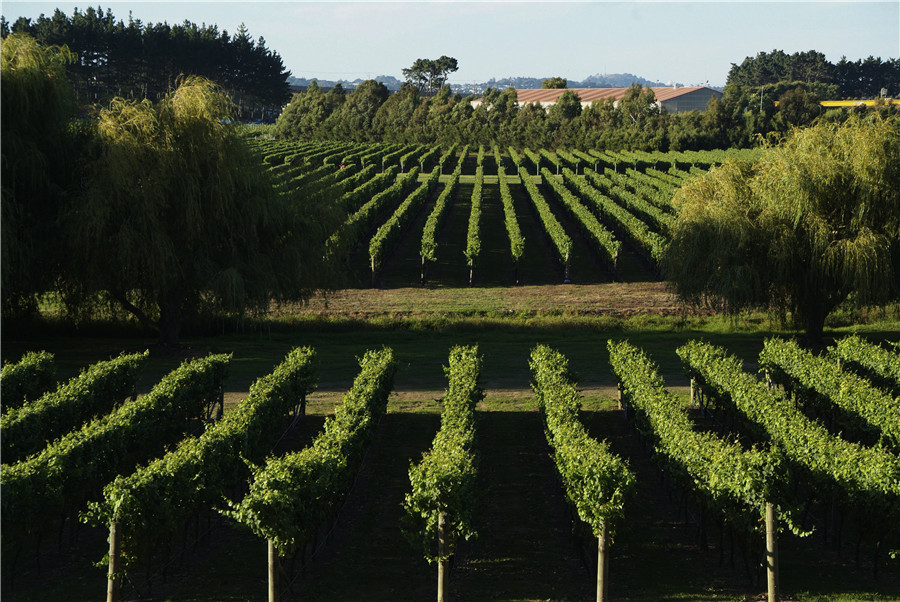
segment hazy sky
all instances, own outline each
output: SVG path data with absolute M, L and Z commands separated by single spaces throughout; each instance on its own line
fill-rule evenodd
M 479 82 L 510 76 L 543 77 L 560 76 L 576 82 L 596 73 L 630 73 L 653 80 L 689 84 L 724 85 L 730 65 L 762 51 L 822 51 L 832 63 L 844 56 L 851 60 L 875 56 L 884 59 L 900 57 L 900 1 L 876 2 L 680 2 L 522 2 L 500 1 L 451 2 L 266 2 L 210 2 L 2 2 L 2 13 L 9 21 L 51 13 L 57 8 L 71 16 L 75 7 L 100 6 L 127 22 L 129 13 L 144 22 L 215 24 L 232 34 L 242 22 L 254 38 L 264 37 L 267 47 L 281 54 L 286 67 L 297 77 L 350 80 L 388 74 L 402 79 L 401 70 L 418 58 L 456 57 L 460 69 L 449 78 L 452 83 Z

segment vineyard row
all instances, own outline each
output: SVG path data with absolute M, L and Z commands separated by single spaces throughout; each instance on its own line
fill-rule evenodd
M 304 415 L 305 398 L 315 389 L 315 351 L 298 347 L 270 374 L 254 383 L 247 398 L 224 416 L 216 414 L 230 356 L 216 355 L 183 363 L 145 395 L 120 404 L 133 391 L 135 374 L 147 354 L 137 354 L 95 364 L 59 387 L 4 413 L 4 420 L 29 409 L 65 405 L 67 396 L 79 408 L 90 398 L 105 398 L 112 411 L 48 436 L 46 447 L 2 468 L 4 544 L 14 551 L 68 517 L 110 527 L 110 595 L 116 599 L 121 578 L 147 550 L 166 546 L 193 515 L 214 508 L 269 541 L 273 557 L 295 554 L 332 515 L 351 483 L 393 389 L 397 365 L 389 348 L 364 354 L 356 380 L 312 443 L 300 451 L 269 457 L 285 427 L 289 429 Z M 692 341 L 676 350 L 692 380 L 692 402 L 716 416 L 715 426 L 707 425 L 678 397 L 668 392 L 647 355 L 626 342 L 608 342 L 610 364 L 619 382 L 621 407 L 672 482 L 691 492 L 706 517 L 717 517 L 752 554 L 762 554 L 762 530 L 765 525 L 767 558 L 781 524 L 802 537 L 811 530 L 805 518 L 810 508 L 838 509 L 880 545 L 895 546 L 900 535 L 900 464 L 894 435 L 900 412 L 890 392 L 899 386 L 900 352 L 849 336 L 819 356 L 778 338 L 768 339 L 757 363 L 767 379 L 744 371 L 742 361 L 707 343 Z M 431 451 L 410 468 L 411 493 L 407 496 L 405 529 L 429 559 L 443 563 L 452 555 L 456 539 L 471 535 L 472 489 L 478 465 L 476 404 L 485 396 L 480 386 L 481 360 L 476 347 L 452 348 L 441 426 Z M 606 535 L 627 506 L 634 478 L 626 462 L 588 434 L 579 420 L 580 398 L 564 355 L 539 345 L 530 357 L 532 380 L 550 449 L 569 502 L 598 539 L 598 592 L 605 588 Z M 30 354 L 19 363 L 4 367 L 2 384 L 37 361 Z M 121 366 L 123 386 L 109 386 L 115 366 Z M 821 417 L 843 416 L 835 427 Z M 4 563 L 16 563 L 16 555 L 5 554 Z M 43 419 L 57 429 L 50 412 Z M 53 361 L 47 353 L 37 363 Z
M 422 267 L 417 279 L 410 275 L 404 285 L 416 285 L 426 280 L 429 265 L 439 261 L 464 264 L 471 285 L 487 244 L 494 249 L 507 245 L 510 270 L 518 276 L 519 262 L 528 246 L 536 254 L 543 245 L 555 249 L 560 280 L 570 280 L 572 250 L 597 258 L 597 269 L 579 278 L 622 278 L 616 266 L 624 243 L 642 258 L 653 278 L 659 278 L 660 261 L 676 220 L 671 198 L 684 180 L 730 158 L 754 161 L 756 154 L 740 151 L 713 151 L 686 153 L 657 153 L 527 149 L 471 148 L 376 144 L 314 143 L 256 140 L 252 142 L 280 191 L 300 203 L 330 203 L 344 212 L 344 217 L 327 242 L 328 255 L 337 261 L 343 273 L 354 274 L 360 283 L 364 256 L 370 283 L 377 285 L 401 243 L 408 237 L 421 238 L 418 261 Z M 462 255 L 443 257 L 440 250 L 446 235 L 440 231 L 450 206 L 456 204 L 467 207 L 468 219 Z M 497 240 L 503 234 L 485 225 L 484 203 L 499 196 L 508 243 Z M 543 240 L 524 240 L 522 220 L 538 220 Z M 461 188 L 461 178 L 473 173 L 473 186 Z M 439 194 L 436 190 L 438 181 L 444 184 Z M 416 180 L 424 180 L 422 187 L 413 185 Z M 497 193 L 486 194 L 496 184 Z

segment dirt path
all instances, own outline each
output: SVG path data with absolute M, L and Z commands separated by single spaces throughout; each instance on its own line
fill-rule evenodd
M 530 315 L 556 315 L 625 317 L 641 314 L 674 315 L 697 313 L 684 305 L 668 289 L 665 282 L 636 282 L 583 285 L 575 284 L 493 288 L 481 287 L 445 289 L 441 288 L 345 289 L 314 298 L 304 306 L 290 305 L 276 309 L 276 314 L 294 314 L 307 317 L 318 316 L 335 319 L 342 318 L 406 317 L 428 317 L 436 314 L 498 316 L 523 314 Z

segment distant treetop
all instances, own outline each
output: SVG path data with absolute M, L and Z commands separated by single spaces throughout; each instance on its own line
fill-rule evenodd
M 788 54 L 781 50 L 774 50 L 770 52 L 760 52 L 754 57 L 747 57 L 739 65 L 733 63 L 728 75 L 727 85 L 747 87 L 758 87 L 787 82 L 819 83 L 836 84 L 839 88 L 839 95 L 844 98 L 873 98 L 881 95 L 883 88 L 888 96 L 900 96 L 900 58 L 883 60 L 871 56 L 864 60 L 848 61 L 844 56 L 836 65 L 829 62 L 822 53 L 813 50 Z
M 566 79 L 561 77 L 553 77 L 548 79 L 543 80 L 541 85 L 542 89 L 565 89 L 568 87 L 568 83 Z
M 186 21 L 182 24 L 146 23 L 129 17 L 127 23 L 116 19 L 110 10 L 104 11 L 89 7 L 84 10 L 75 9 L 71 17 L 57 9 L 50 17 L 42 15 L 36 19 L 19 18 L 10 26 L 4 19 L 0 25 L 0 33 L 4 38 L 11 32 L 28 33 L 42 45 L 66 45 L 79 59 L 67 67 L 79 104 L 107 103 L 115 96 L 160 100 L 173 89 L 181 77 L 198 75 L 216 82 L 233 99 L 243 119 L 273 119 L 290 97 L 287 79 L 290 74 L 285 68 L 279 54 L 267 48 L 263 38 L 254 41 L 243 23 L 233 35 L 215 25 L 199 25 Z
M 402 70 L 407 82 L 417 88 L 421 93 L 435 94 L 445 83 L 449 74 L 458 70 L 458 63 L 455 58 L 444 55 L 437 59 L 417 59 L 410 68 L 406 68 Z

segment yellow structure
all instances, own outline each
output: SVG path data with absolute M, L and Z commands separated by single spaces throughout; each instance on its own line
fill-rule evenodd
M 870 106 L 884 105 L 889 104 L 900 105 L 900 100 L 890 99 L 878 100 L 831 100 L 821 101 L 820 104 L 825 107 L 843 107 Z

